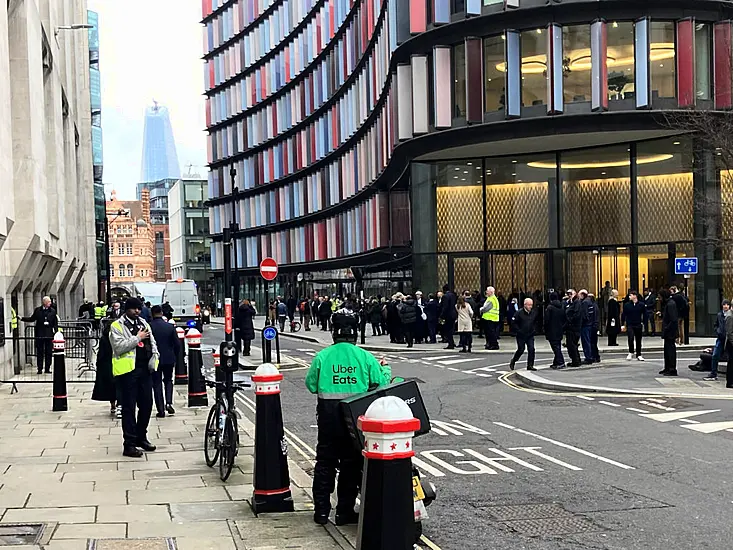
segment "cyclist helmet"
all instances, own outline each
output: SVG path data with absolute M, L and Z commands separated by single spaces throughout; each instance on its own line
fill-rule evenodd
M 358 324 L 357 319 L 353 312 L 342 308 L 336 311 L 332 316 L 331 320 L 333 337 L 334 343 L 343 342 L 347 342 L 356 343 L 357 337 L 357 328 Z

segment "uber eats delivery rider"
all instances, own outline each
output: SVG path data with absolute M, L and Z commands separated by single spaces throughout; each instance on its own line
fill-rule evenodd
M 334 313 L 331 320 L 334 344 L 322 350 L 315 356 L 304 381 L 308 390 L 318 395 L 316 412 L 317 416 L 318 436 L 313 486 L 314 508 L 314 521 L 319 524 L 326 524 L 331 510 L 330 496 L 334 489 L 337 469 L 339 470 L 335 524 L 342 525 L 358 522 L 358 514 L 354 512 L 355 501 L 358 494 L 362 468 L 362 456 L 352 441 L 345 424 L 339 404 L 341 400 L 366 391 L 372 387 L 388 384 L 391 378 L 391 368 L 383 361 L 378 361 L 371 353 L 356 346 L 357 334 L 357 317 L 351 312 L 342 309 Z
M 151 374 L 157 370 L 159 354 L 156 342 L 150 327 L 140 315 L 143 305 L 139 299 L 133 297 L 126 301 L 124 315 L 111 323 L 109 339 L 112 350 L 112 371 L 121 395 L 123 444 L 123 456 L 139 458 L 143 456 L 142 450 L 148 452 L 155 451 L 156 447 L 147 439 L 147 431 L 153 404 Z

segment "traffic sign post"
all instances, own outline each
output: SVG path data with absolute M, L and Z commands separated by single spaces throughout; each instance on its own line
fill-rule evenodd
M 265 302 L 264 306 L 266 319 L 265 320 L 265 326 L 270 325 L 269 310 L 269 283 L 277 277 L 279 269 L 276 260 L 270 257 L 265 257 L 260 263 L 260 273 L 265 281 Z M 264 354 L 264 347 L 263 352 Z
M 675 275 L 696 275 L 698 272 L 698 257 L 681 257 L 679 258 L 675 258 Z
M 272 341 L 278 339 L 278 330 L 273 326 L 265 326 L 262 331 L 262 363 L 272 363 Z M 279 356 L 278 358 L 278 364 L 279 362 Z

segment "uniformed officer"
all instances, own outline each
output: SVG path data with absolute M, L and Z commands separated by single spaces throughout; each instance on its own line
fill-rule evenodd
M 378 361 L 371 353 L 356 346 L 357 332 L 357 316 L 343 308 L 332 316 L 333 345 L 320 351 L 314 358 L 306 377 L 305 384 L 309 391 L 318 395 L 317 413 L 318 438 L 313 486 L 313 493 L 315 510 L 314 521 L 319 524 L 326 524 L 331 510 L 330 496 L 334 489 L 337 468 L 339 475 L 335 524 L 342 525 L 358 522 L 358 514 L 354 512 L 355 501 L 358 494 L 362 468 L 362 456 L 349 436 L 339 405 L 341 400 L 366 391 L 372 387 L 388 384 L 391 378 L 391 368 L 383 361 Z
M 486 338 L 485 350 L 498 350 L 499 346 L 498 341 L 500 312 L 499 303 L 494 287 L 490 286 L 486 288 L 486 300 L 480 310 Z
M 25 322 L 35 322 L 35 344 L 37 360 L 37 370 L 38 374 L 42 374 L 44 370 L 44 362 L 46 374 L 51 373 L 52 353 L 52 343 L 53 337 L 58 330 L 58 322 L 56 311 L 52 306 L 51 298 L 45 295 L 42 300 L 42 306 L 37 307 L 31 316 L 21 318 Z
M 133 297 L 127 300 L 125 314 L 111 324 L 109 337 L 112 350 L 112 371 L 121 393 L 123 444 L 123 455 L 137 458 L 143 456 L 142 450 L 148 452 L 155 451 L 156 447 L 150 443 L 147 437 L 147 430 L 152 409 L 152 379 L 151 374 L 157 370 L 159 356 L 156 341 L 147 322 L 139 316 L 143 305 L 139 299 Z M 136 405 L 138 410 L 137 419 L 135 413 Z

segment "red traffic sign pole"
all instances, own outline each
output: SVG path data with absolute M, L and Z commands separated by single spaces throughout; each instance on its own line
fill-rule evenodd
M 232 298 L 225 298 L 225 333 L 229 335 L 232 333 Z
M 274 259 L 270 257 L 266 257 L 261 261 L 260 266 L 260 273 L 263 278 L 267 281 L 272 281 L 277 277 L 278 273 L 278 264 Z

